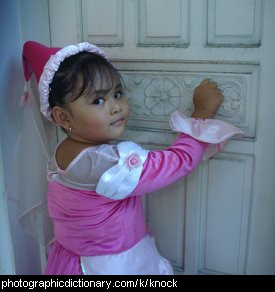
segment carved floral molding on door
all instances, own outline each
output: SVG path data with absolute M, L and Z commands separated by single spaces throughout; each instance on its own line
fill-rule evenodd
M 170 116 L 173 111 L 180 109 L 190 111 L 192 110 L 192 99 L 193 91 L 202 79 L 199 77 L 191 77 L 179 76 L 171 78 L 170 76 L 162 77 L 156 77 L 140 75 L 123 74 L 125 85 L 129 99 L 132 105 L 132 112 L 137 116 L 141 115 L 153 117 L 165 117 Z M 245 107 L 246 89 L 246 82 L 240 78 L 231 78 L 231 80 L 224 80 L 215 78 L 225 98 L 225 99 L 217 114 L 222 119 L 234 119 L 239 125 Z M 139 88 L 143 88 L 143 100 L 137 100 L 131 96 Z
M 246 138 L 254 138 L 256 134 L 255 129 L 257 113 L 258 87 L 258 64 L 214 64 L 168 64 L 167 68 L 163 68 L 164 63 L 156 64 L 153 71 L 151 63 L 143 63 L 145 69 L 140 71 L 142 64 L 121 62 L 116 64 L 120 70 L 124 85 L 126 96 L 128 97 L 131 107 L 131 118 L 128 126 L 136 129 L 146 127 L 148 130 L 169 132 L 170 130 L 168 121 L 172 112 L 176 110 L 190 114 L 193 110 L 193 104 L 192 99 L 194 90 L 204 78 L 210 78 L 216 82 L 221 90 L 225 98 L 223 103 L 217 112 L 215 118 L 226 121 L 244 130 Z M 186 69 L 181 71 L 179 69 L 182 65 Z M 173 72 L 169 67 L 173 66 Z M 127 69 L 131 66 L 131 70 Z

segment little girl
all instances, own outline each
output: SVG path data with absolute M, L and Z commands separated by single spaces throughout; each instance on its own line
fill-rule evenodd
M 102 274 L 154 274 L 163 275 L 174 274 L 170 263 L 159 254 L 153 238 L 149 235 L 144 217 L 142 203 L 142 195 L 164 187 L 186 176 L 197 167 L 206 149 L 218 144 L 241 132 L 234 127 L 221 121 L 210 120 L 223 100 L 223 96 L 215 83 L 205 79 L 194 91 L 194 110 L 192 118 L 187 118 L 178 112 L 173 113 L 171 119 L 171 129 L 182 132 L 170 147 L 165 150 L 149 151 L 130 141 L 121 142 L 116 145 L 109 142 L 121 137 L 124 133 L 129 115 L 129 105 L 125 96 L 120 76 L 101 49 L 89 43 L 82 43 L 62 48 L 49 48 L 34 42 L 28 42 L 24 45 L 23 60 L 25 77 L 28 82 L 33 71 L 39 84 L 41 111 L 45 117 L 61 126 L 67 135 L 66 139 L 57 145 L 55 153 L 48 165 L 48 209 L 54 225 L 55 239 L 50 248 L 45 274 Z

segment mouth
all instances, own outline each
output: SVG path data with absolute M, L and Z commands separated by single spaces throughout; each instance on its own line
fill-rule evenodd
M 112 123 L 111 124 L 111 125 L 118 126 L 122 125 L 124 123 L 125 119 L 124 118 L 120 118 L 118 119 Z

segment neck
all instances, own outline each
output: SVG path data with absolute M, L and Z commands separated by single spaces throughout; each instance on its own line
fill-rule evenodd
M 90 146 L 95 146 L 103 144 L 107 144 L 110 142 L 108 141 L 102 142 L 92 141 L 86 140 L 80 137 L 79 137 L 72 135 L 68 135 L 67 138 L 69 141 L 80 144 Z

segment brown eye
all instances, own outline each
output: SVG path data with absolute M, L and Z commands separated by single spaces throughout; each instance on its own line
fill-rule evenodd
M 96 99 L 93 101 L 93 104 L 98 105 L 102 105 L 105 101 L 106 100 L 102 97 L 100 97 Z
M 122 96 L 122 92 L 121 91 L 117 91 L 114 96 L 114 98 L 121 98 Z

